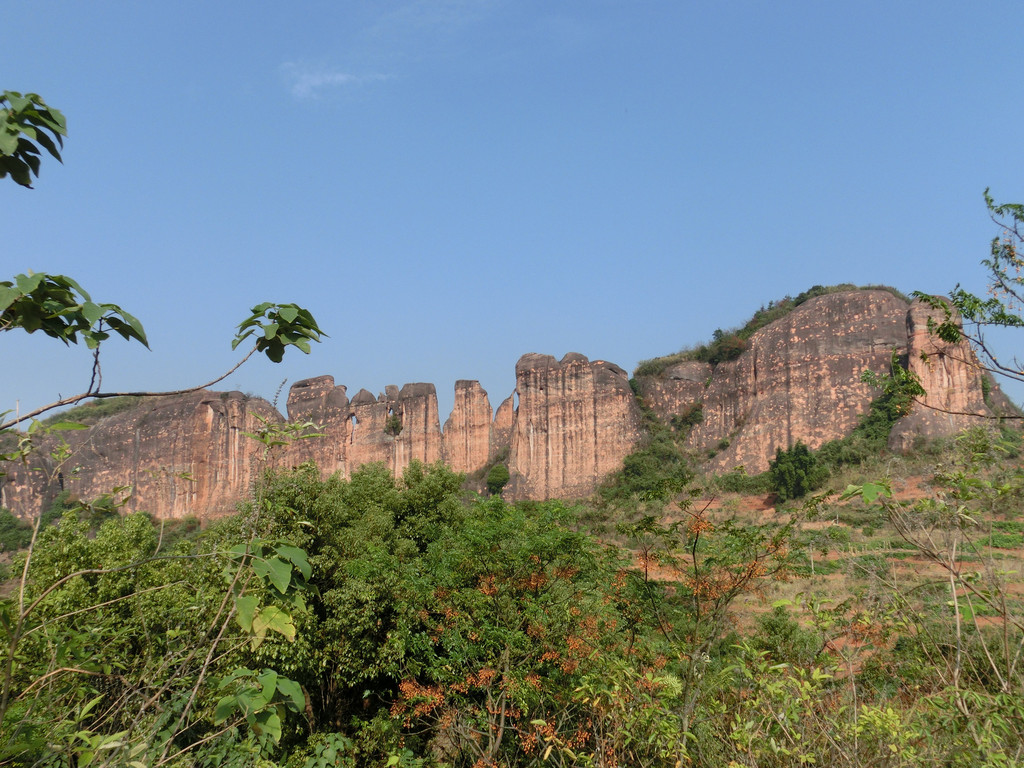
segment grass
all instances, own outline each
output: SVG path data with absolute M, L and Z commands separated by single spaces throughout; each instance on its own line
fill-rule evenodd
M 49 426 L 61 422 L 72 422 L 89 425 L 93 425 L 110 416 L 130 410 L 140 404 L 143 398 L 126 396 L 93 400 L 86 403 L 46 417 L 41 420 L 44 426 Z

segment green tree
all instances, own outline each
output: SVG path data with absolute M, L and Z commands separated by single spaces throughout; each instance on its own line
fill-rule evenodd
M 803 442 L 798 440 L 789 450 L 778 448 L 775 459 L 770 463 L 769 471 L 773 489 L 781 502 L 801 497 L 824 481 L 825 470 L 818 465 L 816 457 Z
M 486 480 L 488 492 L 492 495 L 499 495 L 504 487 L 509 482 L 510 474 L 508 467 L 504 463 L 499 463 L 494 465 L 488 473 Z

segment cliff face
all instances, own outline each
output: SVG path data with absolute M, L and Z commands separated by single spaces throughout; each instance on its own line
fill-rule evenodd
M 625 371 L 617 366 L 601 361 L 592 363 L 582 355 L 569 353 L 560 362 L 547 355 L 530 354 L 522 356 L 516 367 L 519 408 L 513 427 L 510 458 L 510 479 L 507 495 L 515 499 L 531 498 L 578 497 L 591 494 L 604 476 L 621 467 L 622 459 L 632 451 L 641 438 L 639 412 Z
M 907 451 L 918 438 L 951 435 L 984 422 L 976 416 L 993 416 L 985 402 L 983 386 L 984 373 L 968 343 L 964 339 L 954 345 L 943 341 L 928 331 L 929 319 L 942 323 L 946 314 L 919 299 L 912 303 L 906 317 L 906 333 L 908 341 L 908 370 L 917 376 L 927 394 L 912 405 L 910 413 L 898 422 L 890 434 L 889 445 L 892 450 Z
M 7 477 L 3 478 L 3 504 L 19 514 L 36 514 L 63 488 L 79 498 L 90 499 L 125 485 L 131 489 L 128 511 L 147 511 L 160 518 L 196 516 L 206 518 L 231 513 L 250 490 L 256 468 L 254 442 L 242 433 L 257 431 L 261 425 L 257 418 L 281 419 L 266 401 L 244 397 L 240 392 L 213 393 L 204 391 L 185 396 L 150 401 L 132 410 L 111 417 L 87 430 L 63 433 L 71 449 L 71 459 L 59 467 L 44 457 L 55 442 L 44 443 L 42 452 L 26 466 L 9 467 Z
M 717 472 L 743 465 L 750 474 L 766 470 L 776 451 L 801 440 L 812 448 L 850 433 L 877 393 L 859 380 L 864 370 L 887 374 L 894 349 L 905 355 L 927 390 L 926 407 L 918 406 L 894 428 L 890 444 L 896 449 L 907 449 L 918 436 L 946 435 L 979 421 L 969 414 L 988 414 L 974 355 L 966 344 L 946 345 L 927 334 L 928 307 L 918 302 L 911 306 L 884 290 L 819 295 L 752 335 L 739 358 L 713 366 L 702 362 L 680 362 L 657 376 L 640 378 L 636 383 L 643 400 L 663 421 L 701 409 L 701 419 L 687 436 L 689 448 L 708 457 L 706 467 Z M 389 385 L 376 397 L 364 388 L 352 397 L 328 375 L 298 382 L 289 391 L 287 410 L 292 423 L 314 423 L 320 436 L 298 440 L 272 454 L 272 465 L 287 467 L 314 460 L 325 474 L 349 475 L 367 462 L 384 462 L 396 476 L 413 460 L 431 463 L 442 459 L 459 472 L 476 473 L 500 459 L 507 462 L 511 477 L 504 496 L 513 500 L 587 496 L 641 441 L 640 413 L 625 370 L 572 352 L 559 361 L 549 355 L 525 354 L 516 365 L 516 390 L 492 414 L 489 398 L 477 381 L 457 381 L 453 411 L 440 430 L 436 391 L 432 384 Z M 236 393 L 201 392 L 183 397 L 149 401 L 82 431 L 64 433 L 72 449 L 72 458 L 58 469 L 51 461 L 35 459 L 26 466 L 6 466 L 0 482 L 0 502 L 20 515 L 37 514 L 62 487 L 82 498 L 91 498 L 123 485 L 134 489 L 128 509 L 145 510 L 161 518 L 228 514 L 248 494 L 260 465 L 260 445 L 243 434 L 258 432 L 264 419 L 282 419 L 269 403 Z
M 494 429 L 492 411 L 487 394 L 477 381 L 460 380 L 455 383 L 455 400 L 452 413 L 444 425 L 444 462 L 455 471 L 467 474 L 479 471 L 487 465 L 490 456 Z
M 639 382 L 642 397 L 664 421 L 699 404 L 704 419 L 691 431 L 687 444 L 695 450 L 715 455 L 707 461 L 708 470 L 723 471 L 742 465 L 750 474 L 766 471 L 778 447 L 787 448 L 800 439 L 812 449 L 850 433 L 877 393 L 859 380 L 863 371 L 888 372 L 893 350 L 905 351 L 907 303 L 886 291 L 854 291 L 824 295 L 807 301 L 782 318 L 755 333 L 739 358 L 713 366 L 692 361 L 671 367 L 662 376 Z

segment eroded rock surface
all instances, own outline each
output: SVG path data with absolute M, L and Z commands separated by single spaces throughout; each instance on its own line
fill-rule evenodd
M 469 474 L 482 470 L 487 464 L 490 457 L 494 418 L 487 394 L 477 381 L 460 380 L 455 383 L 455 400 L 452 413 L 444 425 L 443 451 L 445 463 L 457 472 Z
M 147 401 L 81 432 L 65 433 L 74 454 L 60 469 L 38 458 L 26 466 L 6 466 L 7 476 L 0 479 L 0 502 L 22 516 L 40 512 L 62 487 L 82 498 L 91 498 L 123 485 L 134 489 L 128 509 L 145 510 L 160 518 L 211 517 L 229 513 L 251 492 L 255 476 L 265 464 L 285 468 L 314 460 L 324 473 L 347 477 L 367 462 L 382 462 L 397 476 L 413 460 L 431 463 L 442 459 L 459 472 L 480 473 L 497 460 L 507 462 L 511 477 L 504 496 L 517 500 L 588 496 L 642 440 L 640 412 L 626 372 L 616 365 L 569 352 L 560 361 L 549 355 L 525 354 L 516 365 L 516 390 L 492 414 L 488 395 L 475 380 L 457 381 L 453 410 L 441 432 L 435 387 L 431 384 L 388 385 L 377 397 L 364 388 L 352 397 L 328 375 L 297 382 L 289 392 L 287 410 L 292 423 L 317 425 L 318 437 L 297 440 L 264 458 L 259 444 L 244 435 L 282 418 L 268 402 L 237 393 L 200 392 L 182 397 Z M 850 433 L 878 393 L 860 380 L 864 370 L 887 374 L 894 349 L 903 356 L 928 390 L 927 407 L 918 406 L 893 429 L 891 447 L 905 450 L 920 436 L 946 435 L 980 421 L 974 414 L 988 414 L 977 362 L 967 344 L 947 345 L 928 334 L 929 308 L 917 301 L 911 306 L 888 291 L 855 291 L 815 297 L 752 336 L 740 357 L 714 366 L 698 362 L 677 363 L 658 375 L 635 382 L 644 403 L 667 423 L 676 415 L 701 415 L 687 438 L 689 447 L 718 472 L 742 465 L 750 473 L 765 471 L 777 448 L 787 448 L 799 440 L 814 448 Z M 995 388 L 989 402 L 1005 400 Z
M 664 375 L 639 382 L 641 394 L 664 421 L 699 404 L 702 409 L 702 421 L 693 428 L 687 441 L 691 448 L 713 456 L 707 460 L 708 469 L 723 471 L 742 465 L 749 474 L 765 471 L 778 448 L 788 448 L 799 439 L 812 448 L 850 433 L 878 393 L 860 380 L 864 370 L 887 373 L 893 350 L 905 351 L 907 343 L 905 324 L 907 303 L 887 291 L 877 290 L 827 294 L 809 300 L 785 316 L 753 334 L 739 358 L 712 367 L 702 363 L 682 363 L 667 369 Z
M 912 405 L 910 413 L 898 422 L 890 434 L 889 448 L 898 451 L 908 451 L 918 439 L 953 435 L 969 427 L 990 422 L 991 411 L 985 402 L 983 383 L 984 373 L 966 339 L 954 344 L 943 341 L 928 329 L 929 320 L 942 323 L 946 314 L 940 309 L 931 307 L 927 302 L 917 298 L 911 305 L 906 317 L 906 333 L 909 345 L 907 369 L 917 376 L 927 394 Z
M 200 392 L 184 396 L 146 401 L 134 409 L 111 416 L 87 430 L 61 433 L 72 448 L 71 458 L 59 468 L 44 458 L 53 441 L 43 445 L 43 451 L 28 464 L 5 467 L 8 474 L 3 480 L 3 504 L 19 515 L 38 514 L 62 488 L 79 498 L 92 499 L 123 485 L 132 489 L 127 511 L 146 511 L 159 518 L 214 517 L 234 512 L 237 503 L 249 494 L 256 469 L 254 442 L 242 433 L 257 431 L 262 425 L 257 417 L 278 421 L 282 418 L 265 400 L 246 397 L 241 392 Z
M 623 458 L 631 452 L 640 440 L 640 418 L 627 373 L 616 365 L 601 361 L 590 362 L 584 355 L 569 353 L 558 362 L 550 355 L 528 354 L 519 359 L 516 370 L 519 405 L 513 428 L 509 468 L 512 473 L 506 495 L 515 499 L 589 496 L 607 474 L 621 468 Z

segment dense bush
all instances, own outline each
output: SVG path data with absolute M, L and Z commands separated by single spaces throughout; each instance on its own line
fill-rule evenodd
M 797 441 L 789 450 L 777 449 L 776 457 L 770 464 L 769 473 L 773 490 L 781 502 L 801 497 L 818 486 L 827 475 L 823 467 L 820 467 L 815 456 L 802 441 Z
M 7 508 L 0 508 L 0 552 L 10 552 L 19 550 L 28 546 L 32 536 L 32 524 L 15 517 Z
M 509 481 L 510 477 L 510 473 L 508 468 L 505 464 L 499 463 L 494 465 L 488 473 L 486 481 L 488 492 L 492 495 L 498 495 Z
M 624 458 L 622 469 L 609 477 L 599 489 L 599 496 L 607 503 L 625 503 L 631 500 L 654 501 L 666 501 L 683 490 L 693 477 L 694 473 L 683 453 L 667 429 L 662 428 L 647 438 L 640 448 Z

